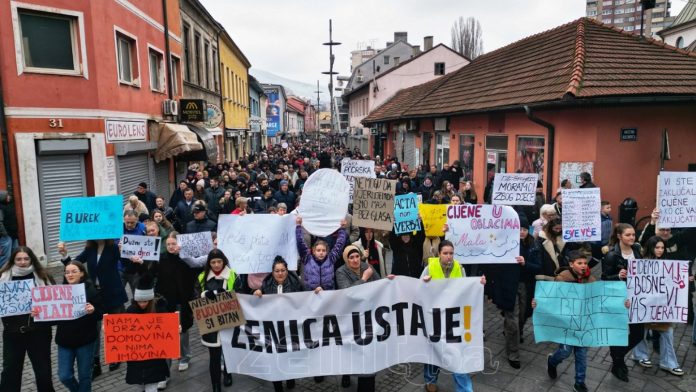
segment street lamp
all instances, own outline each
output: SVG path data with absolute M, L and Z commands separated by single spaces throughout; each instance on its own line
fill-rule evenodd
M 333 75 L 339 74 L 333 71 L 333 67 L 335 59 L 333 52 L 333 46 L 341 45 L 341 43 L 333 41 L 332 36 L 332 21 L 330 18 L 329 23 L 329 41 L 322 44 L 328 46 L 329 46 L 329 51 L 330 67 L 329 71 L 322 72 L 322 74 L 329 75 L 330 79 L 329 84 L 330 102 L 331 124 L 331 131 L 333 134 L 334 128 L 334 121 L 338 120 L 334 112 L 333 80 Z

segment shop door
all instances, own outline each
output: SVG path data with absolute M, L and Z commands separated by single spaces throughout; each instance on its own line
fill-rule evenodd
M 40 206 L 43 219 L 43 233 L 45 252 L 48 261 L 60 260 L 60 256 L 57 251 L 57 245 L 59 241 L 60 219 L 61 199 L 68 197 L 83 197 L 87 195 L 86 190 L 84 164 L 84 154 L 72 154 L 70 155 L 50 155 L 38 156 L 37 167 L 39 179 Z M 65 242 L 69 253 L 75 255 L 80 253 L 84 247 L 84 241 L 77 242 Z M 28 208 L 38 208 L 34 206 Z
M 436 138 L 436 154 L 435 158 L 436 164 L 438 169 L 442 169 L 444 163 L 449 163 L 449 147 L 450 149 L 449 140 L 450 135 L 447 131 L 447 133 L 437 133 Z
M 119 193 L 124 196 L 124 206 L 129 196 L 134 195 L 137 185 L 141 182 L 146 182 L 148 185 L 148 189 L 155 189 L 150 174 L 150 168 L 148 154 L 135 154 L 131 155 L 118 156 Z

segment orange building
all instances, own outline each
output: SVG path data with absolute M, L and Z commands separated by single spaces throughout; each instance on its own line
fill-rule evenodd
M 0 187 L 10 189 L 15 198 L 20 229 L 20 243 L 30 246 L 44 262 L 57 259 L 60 198 L 112 194 L 132 194 L 139 182 L 148 182 L 150 190 L 168 197 L 171 193 L 172 155 L 203 147 L 185 126 L 176 124 L 177 102 L 182 90 L 181 73 L 182 46 L 179 4 L 177 0 L 158 1 L 140 0 L 120 1 L 27 0 L 23 1 L 3 1 L 0 6 L 0 70 L 1 90 L 0 129 L 3 145 L 0 175 Z M 81 243 L 70 243 L 73 252 L 82 247 Z
M 636 36 L 589 19 L 584 18 L 548 31 L 532 36 L 476 58 L 468 66 L 434 81 L 403 90 L 368 115 L 362 122 L 387 134 L 385 155 L 402 159 L 409 154 L 415 155 L 417 164 L 443 165 L 459 160 L 467 180 L 473 180 L 481 202 L 486 184 L 495 172 L 537 172 L 541 177 L 547 197 L 553 197 L 563 178 L 576 182 L 581 171 L 590 171 L 604 198 L 616 206 L 629 196 L 639 201 L 639 218 L 650 214 L 656 203 L 656 177 L 661 168 L 662 136 L 667 132 L 671 159 L 664 162 L 664 170 L 675 171 L 696 170 L 696 81 L 696 53 L 674 48 L 657 41 Z M 415 143 L 403 144 L 408 133 L 416 134 Z

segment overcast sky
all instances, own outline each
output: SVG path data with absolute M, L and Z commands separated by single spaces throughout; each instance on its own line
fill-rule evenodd
M 578 0 L 362 0 L 274 0 L 258 1 L 234 0 L 200 0 L 210 13 L 222 24 L 250 61 L 252 66 L 292 79 L 314 84 L 319 79 L 323 87 L 328 83 L 328 77 L 320 73 L 329 69 L 328 47 L 321 44 L 328 41 L 328 20 L 333 19 L 333 40 L 343 43 L 335 49 L 335 70 L 342 75 L 350 73 L 350 51 L 372 43 L 378 48 L 383 48 L 387 41 L 393 41 L 394 31 L 407 31 L 409 44 L 422 46 L 423 36 L 434 35 L 434 44 L 443 43 L 450 46 L 450 27 L 459 16 L 477 18 L 482 26 L 484 51 L 489 52 L 525 37 L 574 20 L 585 15 L 585 0 Z M 686 0 L 673 0 L 672 14 L 676 14 L 683 6 Z

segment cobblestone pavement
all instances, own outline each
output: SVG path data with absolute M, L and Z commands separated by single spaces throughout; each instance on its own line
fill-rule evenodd
M 522 392 L 527 391 L 571 391 L 574 380 L 574 363 L 572 356 L 558 367 L 559 378 L 551 381 L 546 374 L 546 356 L 554 350 L 557 345 L 548 343 L 534 344 L 532 322 L 528 322 L 523 333 L 524 342 L 520 347 L 522 369 L 514 369 L 508 365 L 505 355 L 502 318 L 494 306 L 487 303 L 485 311 L 486 346 L 486 366 L 484 371 L 473 375 L 474 389 L 481 392 L 494 391 Z M 618 380 L 609 372 L 611 361 L 608 348 L 593 348 L 588 351 L 587 386 L 590 391 L 646 391 L 696 391 L 696 346 L 692 345 L 692 326 L 678 325 L 674 332 L 674 344 L 678 360 L 685 372 L 684 377 L 678 377 L 661 370 L 655 365 L 650 369 L 645 369 L 627 360 L 630 381 L 626 383 Z M 197 327 L 193 326 L 190 336 L 193 358 L 187 372 L 177 372 L 175 360 L 167 392 L 203 392 L 211 390 L 208 372 L 208 350 L 200 344 Z M 422 364 L 403 364 L 378 372 L 376 390 L 381 391 L 423 391 Z M 96 379 L 93 385 L 94 392 L 139 392 L 143 389 L 125 385 L 125 366 L 111 373 L 103 366 L 104 374 Z M 339 376 L 328 376 L 323 383 L 315 383 L 312 378 L 298 380 L 295 391 L 355 391 L 357 379 L 353 376 L 351 388 L 342 389 Z M 256 391 L 274 391 L 271 383 L 248 376 L 234 375 L 234 385 L 224 390 L 237 392 Z M 23 391 L 36 391 L 31 368 L 27 358 L 24 366 Z M 442 373 L 438 384 L 441 391 L 454 391 L 452 377 Z M 57 379 L 56 349 L 53 345 L 52 360 L 55 386 L 57 391 L 67 391 Z M 656 365 L 659 355 L 655 352 L 651 358 Z M 60 276 L 60 269 L 53 274 Z

